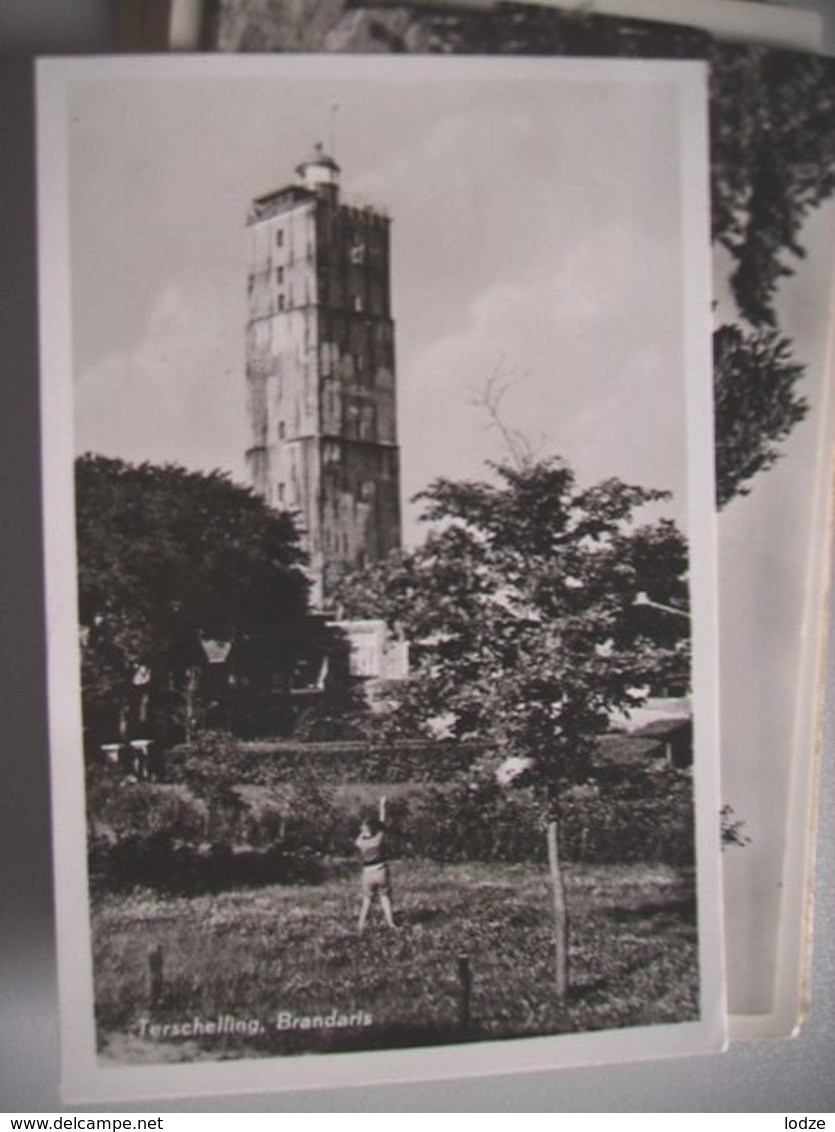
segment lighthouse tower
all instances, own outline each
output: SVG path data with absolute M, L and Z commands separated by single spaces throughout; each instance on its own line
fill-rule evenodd
M 250 437 L 247 460 L 252 486 L 274 507 L 295 512 L 309 561 L 314 606 L 326 608 L 335 585 L 345 571 L 382 558 L 400 545 L 401 532 L 398 446 L 396 428 L 394 328 L 390 306 L 390 220 L 382 210 L 342 200 L 339 164 L 319 146 L 297 168 L 298 180 L 252 201 L 247 218 L 248 266 L 247 376 Z

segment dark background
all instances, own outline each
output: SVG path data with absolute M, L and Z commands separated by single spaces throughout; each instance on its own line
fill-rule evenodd
M 113 5 L 102 0 L 2 0 L 0 11 L 0 590 L 0 1037 L 0 1111 L 60 1111 L 57 998 L 52 891 L 39 480 L 33 99 L 31 58 L 33 54 L 107 52 L 114 41 Z M 791 1041 L 736 1045 L 726 1054 L 565 1071 L 393 1086 L 162 1101 L 159 1105 L 120 1105 L 120 1111 L 511 1111 L 739 1111 L 817 1113 L 835 1111 L 835 656 L 835 644 L 829 650 L 816 889 L 812 999 L 809 1017 L 800 1035 Z M 835 1 L 800 2 L 797 6 L 816 7 L 827 16 L 827 50 L 835 52 Z

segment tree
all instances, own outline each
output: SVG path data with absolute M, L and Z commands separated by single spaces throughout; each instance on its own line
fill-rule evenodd
M 792 274 L 792 261 L 805 256 L 798 237 L 809 212 L 822 204 L 835 190 L 835 71 L 830 60 L 806 54 L 778 51 L 764 47 L 715 43 L 711 53 L 711 129 L 712 237 L 733 256 L 732 287 L 741 316 L 754 327 L 778 326 L 774 305 L 780 279 Z
M 205 642 L 234 643 L 238 662 L 270 684 L 278 673 L 288 676 L 307 635 L 307 583 L 301 568 L 303 559 L 291 517 L 271 510 L 260 498 L 216 471 L 208 476 L 173 466 L 133 465 L 88 454 L 76 462 L 76 516 L 83 697 L 87 722 L 107 719 L 106 726 L 124 731 L 127 708 L 146 681 L 149 698 L 159 706 L 172 696 L 193 700 L 195 666 L 205 660 Z M 186 703 L 185 714 L 191 716 L 193 704 Z
M 730 282 L 740 322 L 721 326 L 714 334 L 717 496 L 719 506 L 748 491 L 751 478 L 777 461 L 781 444 L 807 412 L 807 404 L 797 391 L 806 369 L 791 357 L 791 343 L 779 333 L 777 303 L 780 281 L 794 273 L 794 264 L 806 255 L 799 239 L 807 216 L 835 192 L 835 68 L 828 59 L 758 47 L 716 43 L 711 52 L 711 187 L 713 239 L 732 257 Z
M 442 715 L 454 717 L 454 734 L 489 736 L 503 752 L 535 757 L 549 780 L 583 777 L 597 734 L 606 729 L 611 710 L 634 704 L 638 685 L 687 687 L 689 663 L 686 625 L 635 604 L 641 591 L 685 611 L 687 554 L 683 536 L 669 520 L 638 527 L 631 518 L 640 505 L 664 498 L 663 493 L 608 480 L 589 489 L 577 490 L 572 471 L 559 459 L 549 459 L 517 469 L 503 464 L 496 468 L 497 483 L 437 480 L 418 497 L 425 502 L 424 520 L 433 525 L 422 547 L 371 566 L 345 580 L 338 598 L 344 613 L 350 617 L 382 616 L 409 639 L 412 675 L 398 695 L 397 716 L 408 731 Z
M 496 754 L 486 772 L 495 777 L 498 764 L 524 771 L 544 804 L 557 913 L 558 994 L 565 993 L 564 897 L 556 859 L 556 825 L 562 789 L 585 779 L 598 736 L 609 727 L 611 712 L 637 705 L 653 687 L 684 692 L 689 682 L 689 619 L 687 615 L 687 549 L 682 535 L 669 520 L 638 526 L 632 516 L 641 505 L 663 499 L 665 494 L 610 479 L 583 491 L 577 488 L 572 470 L 559 458 L 495 467 L 495 483 L 437 480 L 418 497 L 425 503 L 424 520 L 432 525 L 423 546 L 347 578 L 339 596 L 344 614 L 354 617 L 382 616 L 410 641 L 410 678 L 395 691 L 392 715 L 400 730 L 412 734 L 444 718 L 456 737 L 478 736 L 489 740 Z M 674 615 L 643 606 L 637 599 L 643 591 L 670 607 Z
M 716 422 L 716 483 L 717 501 L 720 507 L 735 496 L 748 493 L 750 480 L 755 474 L 772 466 L 779 457 L 779 444 L 806 414 L 808 405 L 794 393 L 795 383 L 803 376 L 804 367 L 792 361 L 790 343 L 771 329 L 748 331 L 739 326 L 724 325 L 714 334 L 714 393 Z

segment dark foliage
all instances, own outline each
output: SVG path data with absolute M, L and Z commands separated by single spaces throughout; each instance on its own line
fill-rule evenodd
M 409 52 L 490 54 L 672 56 L 693 57 L 705 51 L 706 35 L 688 28 L 675 29 L 645 21 L 603 18 L 587 11 L 558 11 L 533 4 L 501 3 L 484 10 L 466 4 L 434 6 L 402 2 L 384 6 L 353 0 L 250 0 L 245 5 L 234 6 L 219 0 L 209 35 L 226 50 L 262 51 L 317 50 L 356 52 Z
M 485 750 L 484 744 L 472 742 L 463 744 L 426 739 L 414 741 L 402 740 L 379 746 L 365 741 L 302 743 L 295 742 L 241 743 L 228 736 L 208 733 L 198 737 L 192 745 L 175 748 L 169 756 L 169 781 L 183 783 L 199 790 L 202 784 L 214 782 L 271 786 L 291 785 L 307 780 L 330 786 L 342 783 L 381 782 L 394 783 L 429 783 L 443 781 L 468 768 Z
M 191 895 L 271 884 L 315 884 L 324 876 L 321 858 L 310 847 L 277 845 L 262 850 L 250 848 L 234 849 L 225 843 L 193 844 L 178 842 L 163 832 L 147 837 L 127 836 L 112 846 L 96 842 L 90 847 L 89 864 L 93 888 L 126 891 L 139 887 L 147 887 L 166 894 Z
M 750 480 L 759 472 L 771 467 L 780 456 L 779 445 L 808 411 L 806 402 L 795 393 L 795 386 L 804 373 L 803 367 L 792 360 L 790 343 L 772 330 L 745 331 L 739 326 L 727 324 L 714 333 L 714 390 L 717 427 L 716 438 L 717 501 L 721 507 L 735 496 L 748 493 Z
M 792 358 L 792 344 L 779 331 L 777 304 L 781 280 L 792 275 L 805 254 L 800 235 L 810 213 L 830 197 L 835 189 L 835 69 L 830 60 L 753 46 L 715 44 L 711 52 L 712 237 L 733 257 L 730 281 L 741 322 L 720 327 L 714 337 L 716 424 L 717 503 L 721 508 L 736 496 L 749 492 L 751 478 L 772 466 L 780 456 L 780 445 L 807 413 L 806 401 L 796 392 L 806 369 Z
M 494 483 L 437 480 L 422 495 L 426 521 L 433 524 L 424 543 L 414 551 L 377 564 L 346 579 L 338 598 L 349 617 L 380 616 L 410 641 L 410 678 L 392 690 L 389 718 L 393 734 L 428 734 L 437 718 L 446 718 L 454 736 L 486 742 L 498 760 L 510 756 L 533 757 L 539 782 L 549 792 L 561 781 L 583 780 L 597 737 L 607 730 L 612 709 L 635 705 L 635 687 L 643 682 L 668 694 L 681 694 L 689 684 L 688 556 L 685 539 L 670 521 L 638 526 L 633 515 L 643 504 L 664 499 L 664 493 L 609 480 L 582 491 L 565 462 L 553 459 L 516 467 L 496 466 Z M 641 607 L 638 597 L 643 592 L 671 606 L 673 615 Z
M 90 862 L 94 886 L 115 889 L 145 886 L 164 892 L 192 893 L 224 890 L 237 885 L 315 883 L 336 869 L 355 866 L 353 842 L 362 813 L 376 802 L 380 789 L 390 788 L 387 822 L 390 852 L 399 860 L 530 862 L 545 863 L 544 814 L 530 786 L 501 788 L 492 773 L 490 756 L 473 744 L 461 751 L 451 744 L 411 744 L 400 750 L 400 760 L 386 763 L 382 752 L 321 748 L 305 760 L 303 748 L 279 748 L 258 754 L 244 748 L 237 758 L 222 759 L 220 751 L 234 752 L 231 742 L 218 740 L 204 746 L 206 763 L 189 788 L 181 785 L 121 784 L 117 773 L 105 767 L 90 774 Z M 688 865 L 694 860 L 691 776 L 664 766 L 636 740 L 644 754 L 638 765 L 611 781 L 591 781 L 563 792 L 559 806 L 561 854 L 569 862 L 607 864 L 643 862 Z M 361 766 L 370 778 L 357 776 Z
M 564 859 L 573 863 L 624 864 L 641 862 L 689 865 L 694 861 L 692 783 L 689 777 L 672 771 L 643 778 L 640 792 L 631 791 L 628 785 L 603 792 L 591 787 L 568 793 L 560 799 L 560 851 Z M 475 783 L 469 778 L 462 778 L 448 788 L 434 789 L 408 800 L 396 817 L 394 842 L 400 855 L 449 862 L 478 860 L 510 862 L 545 861 L 544 819 L 529 789 L 503 790 L 488 779 Z
M 252 710 L 278 682 L 288 683 L 294 664 L 307 645 L 311 630 L 307 613 L 307 587 L 296 533 L 289 515 L 274 512 L 249 490 L 233 484 L 222 474 L 203 475 L 172 466 L 135 465 L 88 454 L 76 463 L 76 517 L 85 723 L 95 736 L 112 739 L 124 732 L 130 714 L 141 716 L 143 734 L 185 727 L 199 716 L 197 671 L 207 668 L 203 642 L 225 642 L 235 648 L 230 663 L 239 675 L 238 692 Z M 135 683 L 140 667 L 149 673 L 145 687 Z
M 807 215 L 835 191 L 835 70 L 830 60 L 807 54 L 778 51 L 762 47 L 716 43 L 711 52 L 712 223 L 714 239 L 732 255 L 735 264 L 731 281 L 741 316 L 754 327 L 778 325 L 774 304 L 781 279 L 793 272 L 793 264 L 804 255 L 799 236 Z

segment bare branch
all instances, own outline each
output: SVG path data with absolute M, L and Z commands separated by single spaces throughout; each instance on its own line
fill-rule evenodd
M 525 371 L 517 375 L 506 366 L 502 356 L 486 380 L 482 388 L 471 396 L 471 404 L 486 413 L 488 420 L 484 430 L 495 429 L 501 437 L 506 454 L 513 466 L 521 471 L 533 464 L 536 453 L 530 439 L 521 431 L 511 427 L 502 413 L 502 402 L 509 391 L 529 377 L 529 372 Z

